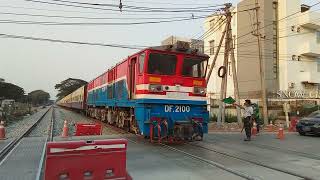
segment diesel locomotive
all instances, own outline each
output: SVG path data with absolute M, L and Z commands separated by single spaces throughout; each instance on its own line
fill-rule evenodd
M 59 101 L 59 105 L 84 111 L 89 116 L 146 137 L 169 137 L 179 139 L 194 139 L 198 138 L 202 139 L 204 133 L 208 132 L 208 124 L 209 114 L 207 110 L 206 91 L 206 80 L 205 80 L 207 64 L 209 57 L 193 49 L 190 49 L 188 44 L 184 42 L 178 42 L 174 45 L 152 47 L 144 49 L 130 56 L 91 81 L 86 85 L 80 88 Z

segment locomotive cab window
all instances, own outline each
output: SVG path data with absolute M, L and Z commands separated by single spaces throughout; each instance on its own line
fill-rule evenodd
M 202 78 L 205 77 L 205 73 L 206 63 L 207 65 L 206 60 L 194 58 L 184 58 L 183 66 L 182 75 L 188 77 Z
M 142 53 L 139 57 L 139 72 L 140 74 L 144 72 L 144 67 L 145 57 L 145 53 Z
M 152 53 L 149 55 L 148 66 L 148 72 L 149 74 L 168 75 L 174 75 L 176 72 L 177 58 L 175 55 L 163 54 Z

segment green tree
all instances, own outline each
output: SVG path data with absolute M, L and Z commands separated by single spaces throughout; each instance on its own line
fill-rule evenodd
M 9 83 L 5 83 L 7 82 L 0 81 L 0 98 L 9 99 L 14 99 L 16 101 L 21 101 L 24 97 L 24 89 L 16 85 Z
M 60 92 L 57 95 L 58 100 L 61 99 L 74 91 L 82 86 L 87 84 L 87 82 L 83 80 L 79 79 L 69 78 L 60 83 L 55 85 L 55 89 L 56 89 Z
M 28 101 L 32 103 L 34 105 L 44 105 L 48 103 L 50 99 L 50 97 L 49 93 L 46 92 L 42 90 L 37 90 L 30 92 L 28 95 Z

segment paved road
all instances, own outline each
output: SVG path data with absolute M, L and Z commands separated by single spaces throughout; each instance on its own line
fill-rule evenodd
M 239 133 L 211 133 L 211 134 L 206 135 L 204 142 L 196 142 L 192 143 L 200 148 L 209 149 L 218 152 L 222 155 L 230 155 L 244 161 L 250 161 L 251 164 L 256 163 L 268 167 L 273 168 L 308 177 L 312 179 L 320 179 L 320 137 L 300 136 L 296 134 L 286 134 L 285 140 L 278 140 L 274 134 L 263 134 L 256 137 L 250 142 L 243 142 L 243 135 Z M 243 167 L 245 172 L 245 167 Z
M 166 179 L 171 180 L 207 180 L 211 179 L 236 180 L 243 180 L 244 178 L 238 176 L 216 167 L 189 157 L 177 152 L 172 151 L 162 146 L 153 144 L 147 143 L 143 140 L 142 141 L 138 141 L 136 136 L 132 135 L 124 135 L 129 139 L 128 143 L 127 158 L 127 170 L 133 179 L 142 180 L 162 180 Z M 103 136 L 93 136 L 71 137 L 67 138 L 55 137 L 53 141 L 80 140 L 85 140 L 117 138 L 124 137 L 121 135 L 105 135 Z
M 263 134 L 256 137 L 250 142 L 243 142 L 244 135 L 239 133 L 227 133 L 210 133 L 204 137 L 204 141 L 198 142 L 187 143 L 183 145 L 178 145 L 172 146 L 175 148 L 230 169 L 241 173 L 258 180 L 280 180 L 284 179 L 289 180 L 308 179 L 320 179 L 320 148 L 319 137 L 305 137 L 294 134 L 287 134 L 284 140 L 277 140 L 275 134 Z M 135 179 L 196 179 L 194 180 L 203 179 L 242 179 L 242 178 L 211 164 L 205 163 L 179 152 L 175 152 L 155 144 L 151 144 L 147 141 L 139 139 L 136 143 L 129 142 L 127 158 L 128 171 L 132 174 Z M 81 115 L 67 110 L 60 110 L 61 114 L 70 119 L 85 121 L 93 121 Z

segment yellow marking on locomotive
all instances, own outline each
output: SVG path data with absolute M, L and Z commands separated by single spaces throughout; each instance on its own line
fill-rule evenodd
M 203 84 L 203 82 L 201 81 L 194 80 L 193 83 L 193 85 L 200 86 L 204 85 Z
M 151 82 L 155 82 L 160 83 L 161 82 L 161 78 L 159 77 L 149 77 L 149 81 Z

